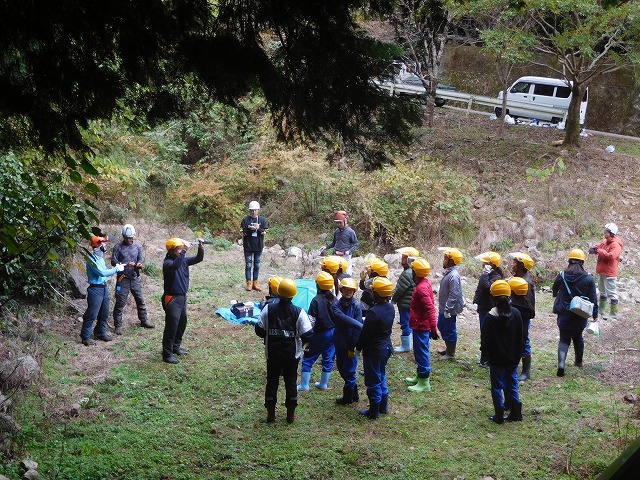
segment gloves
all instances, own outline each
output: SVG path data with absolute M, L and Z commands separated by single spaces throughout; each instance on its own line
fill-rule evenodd
M 477 311 L 478 307 L 478 305 L 474 303 L 473 305 L 472 303 L 472 307 L 474 311 Z
M 198 238 L 197 241 L 198 241 L 198 245 L 201 246 L 204 244 L 204 239 L 200 238 Z
M 488 264 L 483 267 L 483 272 L 485 273 L 487 273 L 491 272 L 492 268 L 493 267 L 489 264 Z
M 120 263 L 117 263 L 115 267 L 117 272 L 121 272 L 124 271 L 125 265 Z
M 319 253 L 321 256 L 325 255 L 326 246 L 325 248 L 324 246 L 320 248 Z
M 349 359 L 351 359 L 355 358 L 356 355 L 355 350 L 348 350 L 347 355 Z
M 367 276 L 367 272 L 368 271 L 364 270 L 360 272 L 360 279 L 361 281 L 365 281 Z
M 336 298 L 333 292 L 329 291 L 328 291 L 325 293 L 325 297 L 329 303 L 333 303 Z
M 430 339 L 433 340 L 438 340 L 440 338 L 438 334 L 437 330 L 432 330 L 430 333 Z
M 445 312 L 444 315 L 445 318 L 451 318 L 451 316 L 450 312 Z

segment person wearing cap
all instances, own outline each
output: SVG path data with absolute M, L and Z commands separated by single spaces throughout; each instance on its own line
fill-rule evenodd
M 508 254 L 513 258 L 512 267 L 512 272 L 515 277 L 523 279 L 527 284 L 525 296 L 523 299 L 519 292 L 524 290 L 524 286 L 521 286 L 515 294 L 513 294 L 514 288 L 512 285 L 512 302 L 520 311 L 522 316 L 524 333 L 526 337 L 524 349 L 522 355 L 522 371 L 518 378 L 521 382 L 530 379 L 531 360 L 532 352 L 529 332 L 531 320 L 535 317 L 535 285 L 529 272 L 534 267 L 534 261 L 528 254 L 520 252 L 515 252 Z
M 607 305 L 607 300 L 610 300 L 610 314 L 613 318 L 617 317 L 619 306 L 619 301 L 617 289 L 617 283 L 618 271 L 623 245 L 622 240 L 617 236 L 618 232 L 618 226 L 614 223 L 607 223 L 604 227 L 604 241 L 589 248 L 589 253 L 597 255 L 596 271 L 598 283 L 598 288 L 600 293 L 599 300 L 599 310 L 604 318 Z
M 430 378 L 430 340 L 438 340 L 437 323 L 437 316 L 432 286 L 427 278 L 431 270 L 431 266 L 426 259 L 418 258 L 411 265 L 413 280 L 416 285 L 411 300 L 409 324 L 413 335 L 413 348 L 417 369 L 416 376 L 404 379 L 409 386 L 408 390 L 412 392 L 426 392 L 431 391 Z
M 410 264 L 419 256 L 419 251 L 412 247 L 404 247 L 396 250 L 396 252 L 401 254 L 401 265 L 403 270 L 398 279 L 395 286 L 391 301 L 397 305 L 401 330 L 401 345 L 395 348 L 394 352 L 399 353 L 411 351 L 412 347 L 411 337 L 412 331 L 409 325 L 409 315 L 412 297 L 416 285 L 413 279 L 413 271 Z
M 358 413 L 371 419 L 377 419 L 379 415 L 388 413 L 388 405 L 389 391 L 387 383 L 386 368 L 387 363 L 393 351 L 391 336 L 396 311 L 390 301 L 393 290 L 393 283 L 385 277 L 376 277 L 372 284 L 374 299 L 374 305 L 367 311 L 362 330 L 356 345 L 356 350 L 363 353 L 364 376 L 369 400 L 369 408 Z
M 523 347 L 524 340 L 521 316 L 519 310 L 511 306 L 511 288 L 507 281 L 501 279 L 494 282 L 490 287 L 490 293 L 494 301 L 494 305 L 487 314 L 481 332 L 481 350 L 484 356 L 488 360 L 490 373 L 491 394 L 495 414 L 489 417 L 493 422 L 501 424 L 505 421 L 522 421 L 522 405 L 519 395 L 517 370 Z M 503 417 L 506 403 L 511 410 L 507 418 Z
M 584 297 L 594 304 L 592 315 L 595 322 L 598 317 L 598 307 L 595 281 L 592 275 L 584 270 L 585 253 L 581 249 L 575 248 L 570 251 L 568 257 L 568 266 L 556 278 L 552 287 L 552 293 L 554 298 L 553 313 L 557 315 L 557 325 L 559 329 L 558 360 L 557 376 L 562 378 L 565 374 L 565 367 L 566 359 L 571 342 L 573 341 L 575 357 L 574 365 L 582 368 L 583 362 L 584 346 L 583 331 L 587 325 L 587 319 L 569 310 L 572 298 L 576 296 Z
M 362 326 L 362 311 L 359 303 L 354 296 L 358 288 L 356 281 L 351 278 L 341 280 L 340 291 L 340 299 L 336 298 L 332 291 L 328 291 L 325 295 L 330 304 L 335 326 L 334 335 L 334 340 L 336 355 L 336 365 L 339 373 L 344 382 L 343 391 L 343 396 L 336 399 L 336 404 L 345 405 L 359 401 L 356 376 L 358 359 L 354 352 Z
M 245 258 L 245 265 L 246 291 L 254 290 L 259 292 L 262 291 L 258 281 L 262 253 L 264 248 L 264 237 L 269 229 L 269 223 L 263 216 L 259 215 L 260 205 L 257 201 L 251 201 L 248 206 L 250 214 L 244 217 L 241 223 L 241 229 L 243 237 L 243 246 Z
M 317 359 L 322 355 L 322 370 L 320 382 L 315 382 L 315 387 L 325 391 L 328 387 L 328 383 L 334 363 L 335 350 L 334 337 L 335 326 L 333 320 L 333 313 L 329 303 L 325 296 L 326 292 L 333 291 L 334 281 L 332 274 L 323 271 L 318 274 L 315 280 L 317 288 L 317 293 L 310 303 L 308 311 L 308 315 L 313 326 L 313 336 L 303 354 L 301 372 L 301 384 L 296 388 L 300 391 L 308 391 L 312 368 Z
M 297 287 L 293 279 L 285 278 L 278 284 L 278 291 L 279 301 L 268 305 L 261 311 L 259 319 L 255 326 L 255 334 L 264 339 L 267 370 L 267 380 L 265 390 L 265 400 L 264 404 L 267 410 L 267 423 L 275 423 L 275 414 L 280 376 L 283 377 L 286 393 L 285 404 L 287 411 L 286 423 L 293 423 L 295 419 L 295 411 L 298 403 L 297 380 L 298 365 L 303 352 L 303 345 L 310 341 L 313 335 L 312 325 L 305 311 L 300 307 L 293 305 L 292 300 L 297 294 Z
M 86 270 L 89 285 L 87 289 L 87 308 L 83 316 L 83 321 L 80 334 L 82 344 L 87 346 L 95 345 L 95 341 L 91 338 L 93 329 L 93 336 L 97 339 L 108 342 L 113 338 L 108 334 L 107 326 L 110 304 L 110 299 L 107 287 L 107 278 L 117 273 L 124 271 L 125 265 L 117 264 L 109 270 L 104 259 L 107 248 L 108 237 L 93 236 L 90 243 L 93 252 L 86 258 Z
M 148 317 L 146 305 L 142 292 L 140 272 L 143 266 L 143 261 L 142 248 L 140 244 L 134 241 L 136 234 L 135 228 L 130 224 L 125 224 L 121 230 L 123 240 L 115 245 L 111 260 L 112 267 L 119 263 L 126 265 L 123 272 L 117 274 L 116 291 L 115 295 L 116 301 L 113 312 L 113 317 L 116 336 L 122 334 L 122 316 L 130 291 L 135 301 L 138 318 L 142 327 L 147 328 L 155 328 L 154 324 L 148 321 Z
M 165 325 L 162 342 L 162 356 L 164 363 L 177 364 L 179 360 L 176 356 L 187 355 L 188 351 L 181 347 L 183 337 L 187 324 L 187 293 L 189 286 L 189 267 L 202 262 L 204 255 L 203 239 L 198 239 L 198 251 L 196 256 L 187 257 L 186 253 L 192 243 L 176 237 L 169 239 L 166 243 L 167 252 L 163 264 L 164 292 L 161 299 L 163 308 L 165 312 Z
M 337 223 L 337 228 L 335 229 L 332 242 L 320 249 L 321 254 L 326 251 L 324 250 L 333 249 L 335 255 L 346 258 L 348 264 L 348 269 L 344 272 L 351 276 L 352 274 L 351 259 L 353 254 L 359 245 L 358 239 L 354 230 L 348 226 L 348 213 L 343 211 L 336 212 L 334 221 Z
M 493 298 L 490 293 L 490 287 L 495 281 L 504 278 L 503 270 L 500 268 L 501 262 L 501 257 L 497 252 L 487 251 L 475 257 L 475 259 L 481 261 L 483 269 L 477 285 L 473 300 L 473 303 L 476 307 L 479 319 L 480 330 L 482 329 L 486 314 L 490 311 L 493 306 Z M 483 368 L 488 367 L 486 359 L 481 354 L 478 363 Z
M 463 261 L 463 255 L 461 251 L 455 248 L 445 247 L 439 247 L 439 250 L 443 252 L 443 267 L 445 271 L 441 280 L 438 295 L 438 316 L 437 329 L 445 342 L 446 350 L 438 350 L 438 354 L 445 360 L 449 360 L 454 358 L 458 339 L 456 325 L 457 315 L 463 311 L 465 302 L 462 292 L 461 278 L 459 273 L 458 266 Z

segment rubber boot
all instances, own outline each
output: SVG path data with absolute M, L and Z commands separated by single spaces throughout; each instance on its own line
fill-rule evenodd
M 310 380 L 311 372 L 301 372 L 301 381 L 300 385 L 297 386 L 297 390 L 300 391 L 308 391 L 309 389 L 309 384 Z
M 617 300 L 613 300 L 611 301 L 610 310 L 610 314 L 611 318 L 617 318 L 618 313 L 619 309 L 618 301 Z
M 370 419 L 376 419 L 378 418 L 380 414 L 379 409 L 379 403 L 375 402 L 370 399 L 369 402 L 369 408 L 366 410 L 361 410 L 360 409 L 359 414 L 367 417 Z
M 417 384 L 418 383 L 418 379 L 417 375 L 414 377 L 409 377 L 405 378 L 405 383 L 410 386 L 413 386 Z
M 505 420 L 509 422 L 516 421 L 522 421 L 523 417 L 522 416 L 522 403 L 520 402 L 513 402 L 511 410 L 509 414 L 505 419 Z
M 488 362 L 482 353 L 481 351 L 480 356 L 480 358 L 478 362 L 478 365 L 483 368 L 489 368 L 489 364 Z
M 120 324 L 116 324 L 115 327 L 114 333 L 117 335 L 121 335 L 123 334 L 122 325 Z
M 355 403 L 359 402 L 360 398 L 359 396 L 357 384 L 353 389 L 353 403 Z
M 247 280 L 245 290 L 247 291 L 251 291 L 252 289 L 252 282 L 251 280 Z
M 519 381 L 525 381 L 529 379 L 530 379 L 531 355 L 527 355 L 522 357 L 522 371 L 518 378 Z
M 141 320 L 141 324 L 140 322 L 141 327 L 149 329 L 151 329 L 155 328 L 155 324 L 152 323 L 147 320 L 149 319 L 147 319 Z
M 342 405 L 346 405 L 351 404 L 354 402 L 353 396 L 354 392 L 354 389 L 346 386 L 344 386 L 343 389 L 343 396 L 336 399 L 336 404 Z
M 259 285 L 257 280 L 253 280 L 252 285 L 252 290 L 254 290 L 260 292 L 262 291 L 261 287 Z
M 574 343 L 574 350 L 575 358 L 574 365 L 578 367 L 582 367 L 583 363 L 584 345 L 578 345 Z
M 498 424 L 502 424 L 504 421 L 504 408 L 494 407 L 495 414 L 489 417 L 490 420 Z
M 295 419 L 295 414 L 296 406 L 298 405 L 288 405 L 287 408 L 287 413 L 286 420 L 288 424 L 294 423 Z
M 315 387 L 322 390 L 326 390 L 328 387 L 328 383 L 331 373 L 332 372 L 326 372 L 322 371 L 321 374 L 321 378 L 320 382 L 315 382 Z
M 266 422 L 269 423 L 274 423 L 275 421 L 275 410 L 276 406 L 275 403 L 271 404 L 272 403 L 265 405 L 267 409 L 267 417 Z
M 430 379 L 427 375 L 427 377 L 418 377 L 416 385 L 415 385 L 408 387 L 408 391 L 413 392 L 427 392 L 431 391 Z
M 401 336 L 401 346 L 394 348 L 394 352 L 397 353 L 409 352 L 412 348 L 411 336 L 409 335 L 407 336 Z
M 442 356 L 446 355 L 449 347 L 448 348 L 449 343 L 445 341 L 445 349 L 443 350 L 437 350 L 437 353 L 441 356 Z
M 563 343 L 559 343 L 558 348 L 558 360 L 557 377 L 563 377 L 565 373 L 565 366 L 566 358 L 568 350 L 568 345 Z
M 607 301 L 607 297 L 600 297 L 599 300 L 598 307 L 600 315 L 604 317 L 605 313 L 606 313 Z
M 456 347 L 457 343 L 447 343 L 447 349 L 446 354 L 441 357 L 441 359 L 446 360 L 453 359 L 455 356 Z
M 382 414 L 388 414 L 388 395 L 382 395 L 381 400 L 379 404 L 379 413 Z

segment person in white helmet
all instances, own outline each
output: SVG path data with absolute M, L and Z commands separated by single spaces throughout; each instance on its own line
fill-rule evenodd
M 599 296 L 599 310 L 604 318 L 608 298 L 610 301 L 610 315 L 615 318 L 618 313 L 618 299 L 617 284 L 618 270 L 623 244 L 622 240 L 617 236 L 618 232 L 618 226 L 614 223 L 607 223 L 604 227 L 604 234 L 605 240 L 589 249 L 589 253 L 597 255 L 596 271 L 598 284 Z
M 260 292 L 261 290 L 258 281 L 262 253 L 264 246 L 264 235 L 269 231 L 269 223 L 264 217 L 259 215 L 260 205 L 257 201 L 251 201 L 248 206 L 250 214 L 244 217 L 241 223 L 241 229 L 243 236 L 243 245 L 245 257 L 245 265 L 246 291 L 254 290 Z
M 138 318 L 142 327 L 147 328 L 153 328 L 156 326 L 148 320 L 147 307 L 142 293 L 140 272 L 143 267 L 143 261 L 142 248 L 139 243 L 134 243 L 134 239 L 136 235 L 135 228 L 130 224 L 125 224 L 122 229 L 122 234 L 123 240 L 115 246 L 111 259 L 112 266 L 119 264 L 125 264 L 124 271 L 117 274 L 116 281 L 115 305 L 113 312 L 114 327 L 116 335 L 122 335 L 122 318 L 128 297 L 130 291 L 133 296 L 136 304 Z

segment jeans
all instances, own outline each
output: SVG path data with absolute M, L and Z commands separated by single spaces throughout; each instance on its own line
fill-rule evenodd
M 256 252 L 244 251 L 245 259 L 245 277 L 247 281 L 254 280 L 258 280 L 259 275 L 262 252 Z
M 89 286 L 87 289 L 87 308 L 83 316 L 83 321 L 81 329 L 81 336 L 82 340 L 88 340 L 91 336 L 91 330 L 96 320 L 95 328 L 93 328 L 93 335 L 98 338 L 107 335 L 107 322 L 110 305 L 110 299 L 108 289 L 105 284 L 102 286 Z
M 140 277 L 132 279 L 125 277 L 116 283 L 116 292 L 115 296 L 116 300 L 113 313 L 114 327 L 122 326 L 122 316 L 130 291 L 134 299 L 136 304 L 138 319 L 143 323 L 147 321 L 147 309 L 142 293 Z
M 611 300 L 613 304 L 617 303 L 618 299 L 617 282 L 617 277 L 606 277 L 600 274 L 597 274 L 598 278 L 598 286 L 600 298 L 603 299 L 607 298 Z
M 523 356 L 531 356 L 532 351 L 531 349 L 531 345 L 529 337 L 529 331 L 531 323 L 529 319 L 524 326 L 523 324 L 523 329 L 525 329 L 527 333 L 526 335 L 525 345 L 523 351 Z
M 398 307 L 399 319 L 401 330 L 401 336 L 407 336 L 411 335 L 412 331 L 410 327 L 409 328 L 409 323 L 410 309 L 406 309 L 404 308 Z
M 494 408 L 500 410 L 504 410 L 504 400 L 506 399 L 511 406 L 520 402 L 518 387 L 518 382 L 517 365 L 507 367 L 490 364 L 490 372 L 491 392 Z
M 443 340 L 448 343 L 457 344 L 457 338 L 456 319 L 457 317 L 453 315 L 448 318 L 444 317 L 444 313 L 438 313 L 438 318 L 437 327 Z
M 364 355 L 363 359 L 365 384 L 367 388 L 367 395 L 371 402 L 380 403 L 381 397 L 389 395 L 389 390 L 387 385 L 386 366 L 391 353 L 391 348 L 388 346 L 386 353 L 380 356 Z
M 162 299 L 163 308 L 165 312 L 165 325 L 162 342 L 163 346 L 163 350 L 162 354 L 164 359 L 171 357 L 174 351 L 180 347 L 187 323 L 187 304 L 185 295 L 180 295 L 172 296 L 169 302 L 165 304 L 166 296 L 163 294 Z
M 425 378 L 429 375 L 431 370 L 430 363 L 430 331 L 413 330 L 413 347 L 414 355 L 417 367 L 417 373 L 421 378 Z
M 308 345 L 308 353 L 305 353 L 302 362 L 301 372 L 311 372 L 312 367 L 320 355 L 322 355 L 322 372 L 331 372 L 334 364 L 335 346 L 333 338 L 335 329 L 331 327 L 331 329 L 315 332 L 311 340 Z

